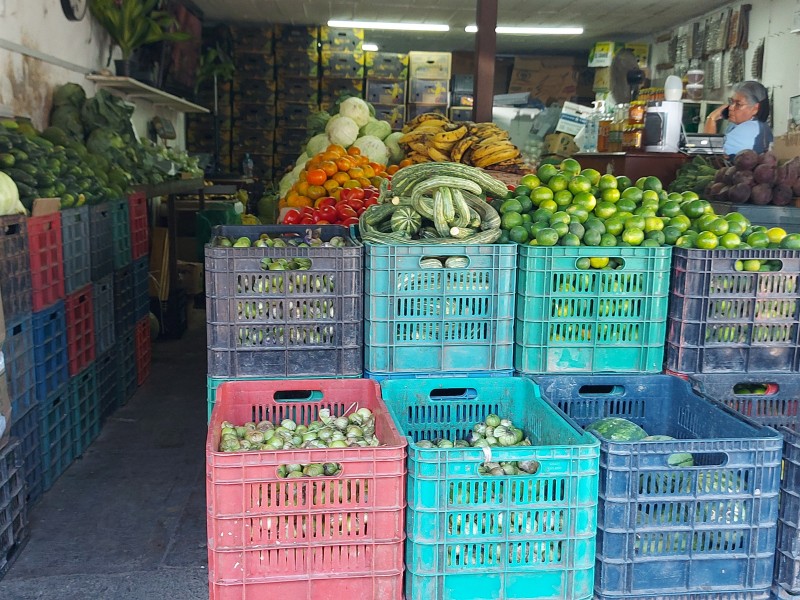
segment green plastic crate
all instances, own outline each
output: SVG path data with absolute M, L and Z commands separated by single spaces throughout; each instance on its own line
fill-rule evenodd
M 535 384 L 526 378 L 394 379 L 381 382 L 383 397 L 401 433 L 408 437 L 406 576 L 406 600 L 468 600 L 505 599 L 580 600 L 591 598 L 594 580 L 596 515 L 598 496 L 599 442 L 572 423 L 562 412 L 542 399 Z M 511 417 L 532 440 L 532 446 L 491 448 L 488 455 L 480 448 L 427 449 L 418 447 L 419 440 L 461 439 L 490 413 Z M 539 471 L 532 475 L 504 476 L 481 476 L 477 468 L 490 457 L 492 461 L 538 460 Z
M 662 370 L 668 308 L 671 247 L 546 247 L 520 246 L 515 331 L 515 370 L 527 374 L 564 373 L 656 373 Z M 614 257 L 624 262 L 618 269 L 579 269 L 576 262 L 583 257 Z

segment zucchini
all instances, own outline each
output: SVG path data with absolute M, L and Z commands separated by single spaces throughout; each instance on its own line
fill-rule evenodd
M 447 258 L 445 262 L 445 268 L 465 268 L 469 266 L 469 259 L 463 256 L 452 256 Z
M 443 268 L 442 262 L 438 259 L 434 258 L 427 258 L 420 260 L 420 267 L 424 269 L 439 268 L 439 269 Z
M 465 227 L 470 225 L 471 218 L 470 209 L 465 200 L 461 190 L 454 188 L 451 191 L 454 208 L 456 215 L 455 219 L 450 223 L 454 226 L 459 227 Z M 479 219 L 476 227 L 480 225 Z
M 433 220 L 436 230 L 440 237 L 448 237 L 450 234 L 450 227 L 447 222 L 445 215 L 443 192 L 441 187 L 434 192 L 434 201 Z
M 443 215 L 446 222 L 450 225 L 454 224 L 455 216 L 455 209 L 452 197 L 452 193 L 450 187 L 443 187 L 439 188 L 442 197 Z
M 376 226 L 390 217 L 397 207 L 391 203 L 384 203 L 386 204 L 371 205 L 363 214 L 365 223 L 371 226 Z
M 481 218 L 481 229 L 486 230 L 498 228 L 501 226 L 501 219 L 499 213 L 485 201 L 476 196 L 469 193 L 464 193 L 464 197 L 469 207 L 475 210 Z
M 470 217 L 468 225 L 473 228 L 479 228 L 481 224 L 481 219 L 479 214 L 472 208 L 467 205 L 469 209 Z
M 455 227 L 455 226 L 450 229 L 450 237 L 461 239 L 468 237 L 478 232 L 478 230 L 467 227 Z

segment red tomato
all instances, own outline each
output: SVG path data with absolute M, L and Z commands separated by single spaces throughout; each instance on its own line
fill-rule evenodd
M 508 190 L 513 192 L 514 191 L 516 186 L 511 184 L 507 184 L 507 188 Z
M 312 207 L 301 207 L 301 215 L 304 217 L 313 217 L 314 213 L 314 209 L 310 208 Z
M 317 225 L 327 225 L 331 224 L 330 222 L 323 219 L 321 219 L 316 222 Z
M 337 211 L 334 206 L 324 206 L 320 208 L 319 207 L 318 211 L 320 219 L 327 221 L 329 223 L 337 223 L 339 216 Z
M 316 208 L 321 208 L 327 206 L 333 207 L 336 203 L 336 199 L 330 196 L 326 197 L 316 200 Z
M 363 200 L 355 199 L 350 199 L 346 204 L 351 207 L 355 210 L 357 211 L 363 208 L 364 206 L 364 202 Z
M 352 225 L 356 225 L 359 223 L 359 219 L 356 217 L 349 217 L 341 221 L 340 225 L 348 227 Z
M 371 188 L 365 188 L 364 191 L 364 200 L 367 200 L 377 195 L 378 193 L 377 191 Z
M 357 217 L 357 214 L 354 208 L 350 206 L 346 203 L 340 202 L 336 207 L 336 209 L 341 221 L 345 220 L 352 217 Z
M 343 188 L 340 190 L 340 194 L 339 198 L 340 202 L 342 201 L 346 201 L 350 200 L 353 196 L 353 190 L 356 188 Z
M 309 216 L 306 216 L 301 219 L 300 224 L 309 225 L 314 224 L 314 222 L 313 217 Z
M 289 225 L 298 224 L 301 219 L 301 215 L 299 211 L 294 209 L 289 209 L 285 214 L 283 219 L 283 223 Z
M 371 197 L 373 198 L 365 199 L 364 203 L 364 207 L 365 209 L 371 206 L 379 204 L 376 197 Z
M 364 188 L 360 188 L 356 187 L 358 188 L 351 188 L 352 190 L 352 198 L 358 199 L 359 200 L 363 200 L 365 196 Z

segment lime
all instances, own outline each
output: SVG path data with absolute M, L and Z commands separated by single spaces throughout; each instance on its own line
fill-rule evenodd
M 568 190 L 560 190 L 554 194 L 553 199 L 558 206 L 563 208 L 571 204 L 573 200 L 573 194 Z
M 716 217 L 712 215 L 704 215 L 694 220 L 693 226 L 699 231 L 703 231 L 710 230 L 711 224 L 715 221 Z
M 632 213 L 639 216 L 648 217 L 656 217 L 656 209 L 650 206 L 644 204 L 635 209 Z
M 555 165 L 549 164 L 543 164 L 539 166 L 536 174 L 542 183 L 545 184 L 554 176 L 558 173 L 558 169 Z
M 573 197 L 573 203 L 582 207 L 589 211 L 593 210 L 595 208 L 597 201 L 594 195 L 588 192 L 581 192 Z
M 529 235 L 531 239 L 535 238 L 538 231 L 548 226 L 547 223 L 540 221 L 536 221 L 526 225 L 527 230 L 528 228 Z
M 705 211 L 705 206 L 703 203 L 703 201 L 698 199 L 686 202 L 682 206 L 682 212 L 691 219 L 696 219 L 703 215 Z
M 730 220 L 726 218 L 726 220 L 728 223 L 728 232 L 741 236 L 746 232 L 747 226 L 742 222 L 738 220 Z
M 532 219 L 534 222 L 538 222 L 542 221 L 549 222 L 550 217 L 553 213 L 541 207 L 532 213 Z
M 553 246 L 557 244 L 559 239 L 559 235 L 554 229 L 550 228 L 543 228 L 537 232 L 536 236 L 536 240 L 538 245 L 547 246 Z M 541 173 L 541 167 L 540 170 Z
M 532 222 L 532 217 L 530 213 L 522 213 L 521 216 L 522 216 L 523 224 L 533 223 Z
M 639 189 L 635 187 L 629 187 L 625 188 L 621 194 L 621 198 L 627 198 L 632 200 L 636 203 L 640 202 L 643 196 L 643 192 Z
M 513 242 L 523 244 L 529 241 L 529 232 L 525 227 L 521 226 L 513 226 L 509 231 L 509 239 Z
M 586 230 L 582 238 L 583 242 L 587 246 L 599 246 L 601 243 L 603 234 L 600 230 L 596 229 L 586 229 Z
M 781 248 L 795 250 L 800 249 L 800 234 L 796 233 L 792 233 L 787 235 L 781 240 L 780 245 Z
M 581 171 L 581 167 L 578 161 L 572 158 L 568 158 L 563 160 L 560 164 L 560 168 L 562 172 L 567 173 L 571 175 L 578 175 Z
M 665 244 L 665 236 L 663 232 L 659 230 L 653 230 L 649 231 L 646 231 L 645 236 L 645 241 L 651 240 L 655 241 L 658 246 L 661 246 Z
M 586 231 L 584 226 L 579 222 L 574 220 L 569 223 L 569 231 L 576 236 L 581 239 L 583 238 Z
M 680 194 L 684 200 L 688 201 L 692 200 L 696 200 L 699 199 L 699 195 L 691 190 L 686 190 L 688 191 L 684 191 Z
M 603 200 L 596 205 L 594 209 L 594 213 L 598 218 L 603 219 L 607 219 L 613 216 L 617 211 L 616 205 L 611 202 Z
M 678 216 L 681 212 L 680 204 L 675 201 L 669 200 L 660 206 L 659 213 L 662 216 L 670 217 L 670 218 Z
M 568 224 L 570 221 L 570 215 L 565 211 L 558 211 L 553 214 L 550 218 L 550 222 L 551 224 L 559 222 L 563 222 Z
M 624 222 L 624 230 L 637 229 L 644 230 L 646 223 L 646 218 L 641 216 L 632 216 Z
M 603 174 L 599 179 L 597 185 L 599 190 L 612 189 L 618 189 L 618 181 L 613 175 L 609 174 Z
M 633 212 L 637 208 L 638 204 L 637 202 L 630 198 L 626 198 L 624 194 L 616 204 L 617 210 L 620 211 Z
M 724 218 L 731 222 L 740 222 L 745 224 L 745 226 L 749 226 L 750 222 L 748 218 L 738 212 L 732 212 L 725 215 Z
M 612 234 L 608 233 L 604 233 L 601 237 L 600 246 L 608 247 L 612 247 L 617 245 L 617 241 L 616 237 Z
M 589 259 L 591 267 L 597 269 L 601 269 L 609 265 L 609 257 L 592 257 Z
M 583 270 L 587 270 L 587 269 L 591 268 L 591 262 L 590 258 L 586 257 L 580 257 L 576 262 L 576 268 Z
M 675 243 L 675 246 L 683 248 L 694 248 L 694 238 L 687 236 L 683 235 L 678 238 Z
M 534 205 L 540 206 L 543 201 L 548 200 L 553 200 L 554 196 L 553 191 L 549 188 L 545 186 L 540 186 L 533 189 L 532 190 L 529 195 Z
M 615 215 L 617 217 L 621 218 L 623 222 L 632 216 L 634 216 L 632 212 L 619 210 L 618 211 Z
M 645 217 L 645 224 L 644 228 L 645 232 L 660 231 L 664 230 L 664 223 L 660 218 L 656 217 Z
M 563 246 L 580 246 L 581 242 L 580 238 L 576 235 L 569 232 L 562 236 L 559 243 Z
M 632 186 L 632 182 L 630 178 L 626 176 L 617 176 L 616 179 L 618 183 L 617 187 L 623 190 Z
M 554 192 L 567 189 L 568 187 L 569 180 L 566 175 L 561 174 L 557 174 L 549 179 L 546 185 Z
M 741 238 L 737 234 L 728 232 L 722 235 L 719 240 L 720 246 L 726 249 L 734 249 L 738 248 L 741 243 Z
M 645 178 L 643 189 L 646 190 L 651 190 L 656 192 L 660 192 L 664 189 L 662 183 L 659 178 L 653 176 L 649 176 Z
M 508 231 L 504 230 L 501 230 L 501 234 L 497 241 L 498 244 L 505 244 L 510 242 L 508 235 Z
M 513 196 L 529 196 L 533 188 L 523 184 L 519 184 L 513 191 Z
M 641 244 L 644 240 L 644 233 L 642 229 L 636 228 L 626 228 L 622 235 L 622 240 L 627 243 L 633 246 L 637 246 Z
M 658 192 L 653 190 L 647 189 L 642 193 L 642 202 L 651 201 L 655 202 L 657 207 L 660 199 Z
M 501 227 L 506 230 L 510 230 L 515 227 L 523 225 L 523 220 L 520 212 L 510 211 L 504 213 L 501 218 Z
M 779 227 L 772 227 L 766 232 L 770 242 L 780 244 L 781 241 L 786 237 L 787 233 L 785 230 Z
M 620 199 L 621 195 L 620 191 L 615 188 L 609 188 L 600 191 L 600 199 L 605 202 L 616 203 Z
M 592 184 L 590 180 L 586 177 L 582 175 L 576 175 L 570 179 L 568 183 L 568 190 L 574 194 L 578 194 L 582 192 L 588 192 L 592 189 Z
M 751 247 L 756 248 L 766 248 L 769 243 L 769 238 L 765 232 L 755 231 L 747 237 L 746 241 Z
M 589 218 L 589 213 L 584 207 L 574 204 L 567 207 L 566 211 L 571 217 L 573 221 L 577 220 L 578 222 L 583 223 Z
M 604 222 L 596 217 L 590 215 L 584 223 L 583 222 L 584 226 L 587 230 L 594 229 L 601 233 L 605 233 L 606 229 Z
M 523 176 L 520 181 L 520 184 L 524 186 L 528 186 L 531 190 L 541 185 L 540 179 L 534 174 L 530 173 Z
M 641 244 L 642 247 L 659 247 L 662 245 L 658 240 L 654 239 L 646 238 Z
M 552 213 L 556 212 L 559 208 L 557 204 L 551 199 L 542 201 L 539 205 L 539 209 L 542 209 Z
M 644 176 L 637 179 L 634 185 L 641 190 L 644 190 L 644 185 L 647 178 L 648 177 Z
M 592 186 L 598 186 L 601 175 L 600 172 L 595 169 L 589 168 L 585 168 L 579 174 L 589 179 Z
M 664 235 L 665 239 L 665 243 L 669 245 L 674 245 L 677 240 L 681 235 L 682 232 L 676 227 L 672 225 L 667 225 L 662 231 Z
M 551 224 L 551 228 L 555 230 L 560 238 L 569 232 L 569 224 L 564 222 L 559 222 Z
M 700 249 L 711 250 L 715 248 L 719 245 L 719 238 L 712 231 L 703 231 L 698 234 L 694 241 L 696 247 Z
M 515 199 L 519 202 L 522 207 L 522 212 L 525 213 L 530 212 L 533 208 L 533 202 L 527 194 L 522 196 L 516 196 Z
M 752 232 L 766 233 L 768 229 L 764 226 L 760 225 L 752 225 Z
M 743 270 L 751 272 L 756 272 L 760 270 L 761 266 L 761 261 L 756 259 L 749 259 L 743 261 Z
M 722 236 L 729 232 L 729 222 L 722 218 L 718 217 L 712 220 L 708 227 L 708 231 L 710 231 L 718 236 Z
M 616 236 L 622 233 L 624 226 L 625 221 L 621 216 L 615 215 L 605 221 L 606 231 L 611 234 Z
M 501 215 L 509 212 L 522 213 L 522 206 L 520 202 L 516 198 L 512 198 L 504 201 L 501 205 L 499 209 Z
M 690 218 L 685 215 L 679 215 L 670 219 L 669 225 L 676 228 L 682 233 L 686 231 L 690 228 L 691 224 Z

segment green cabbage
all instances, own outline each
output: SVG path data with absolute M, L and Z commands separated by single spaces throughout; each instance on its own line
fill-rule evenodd
M 339 115 L 351 118 L 357 125 L 359 127 L 366 125 L 370 117 L 369 107 L 364 100 L 356 97 L 349 97 L 340 104 L 339 109 Z
M 360 135 L 362 136 L 369 135 L 377 137 L 383 141 L 391 132 L 391 125 L 387 122 L 378 120 L 370 116 L 369 122 L 360 128 Z
M 370 161 L 386 165 L 389 159 L 389 151 L 383 141 L 375 136 L 367 135 L 356 139 L 352 146 L 360 149 L 362 155 L 367 156 Z
M 306 151 L 309 156 L 313 156 L 324 151 L 331 142 L 326 133 L 321 133 L 313 136 L 307 143 Z
M 353 144 L 358 137 L 359 127 L 357 123 L 352 119 L 346 116 L 339 114 L 331 118 L 326 126 L 326 132 L 331 143 L 340 145 L 346 148 Z
M 403 132 L 394 132 L 388 135 L 383 141 L 389 152 L 389 164 L 397 164 L 405 158 L 405 153 L 399 145 L 399 139 L 403 136 Z

